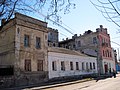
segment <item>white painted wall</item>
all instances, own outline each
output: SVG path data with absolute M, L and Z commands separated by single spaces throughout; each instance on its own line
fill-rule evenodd
M 49 80 L 50 78 L 59 77 L 66 76 L 79 75 L 88 74 L 97 73 L 97 65 L 96 58 L 87 56 L 82 55 L 84 56 L 73 55 L 60 53 L 52 52 L 48 52 L 48 64 L 49 76 Z M 90 61 L 92 64 L 92 68 L 93 66 L 93 61 L 95 64 L 95 69 L 90 70 L 92 71 L 87 72 L 86 70 L 82 70 L 82 62 L 86 63 L 87 61 L 88 63 L 88 67 L 90 67 L 90 63 L 89 65 Z M 52 62 L 55 61 L 56 61 L 57 70 L 55 71 L 52 70 Z M 61 61 L 65 61 L 65 71 L 62 71 L 61 68 Z M 70 70 L 70 61 L 71 61 L 73 62 L 74 70 Z M 76 62 L 80 63 L 79 64 L 79 70 L 76 70 Z

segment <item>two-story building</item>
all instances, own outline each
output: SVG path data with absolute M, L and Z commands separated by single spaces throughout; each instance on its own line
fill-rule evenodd
M 48 43 L 48 38 L 47 23 L 33 18 L 27 16 L 22 14 L 16 13 L 14 18 L 12 19 L 6 24 L 1 24 L 5 26 L 2 27 L 1 25 L 0 36 L 0 79 L 4 79 L 1 81 L 3 81 L 4 85 L 8 86 L 21 85 L 27 85 L 32 84 L 39 83 L 48 79 L 48 69 L 47 64 L 48 66 L 47 59 L 47 52 L 48 46 L 47 41 Z M 4 76 L 5 77 L 5 81 L 4 78 Z

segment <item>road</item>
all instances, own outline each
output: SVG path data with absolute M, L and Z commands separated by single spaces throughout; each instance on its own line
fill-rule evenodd
M 96 82 L 95 80 L 85 82 L 72 84 L 68 85 L 58 86 L 46 88 L 42 87 L 44 88 L 39 87 L 41 88 L 38 87 L 36 89 L 35 87 L 30 89 L 30 88 L 26 90 L 119 90 L 120 90 L 120 74 L 118 74 L 116 78 L 111 77 L 113 78 L 111 78 L 103 79 Z M 27 89 L 23 89 L 25 90 Z

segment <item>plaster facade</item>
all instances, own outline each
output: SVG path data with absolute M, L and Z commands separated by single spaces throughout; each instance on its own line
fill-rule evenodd
M 48 51 L 48 61 L 49 75 L 49 79 L 53 78 L 62 77 L 73 76 L 77 76 L 84 75 L 93 74 L 97 73 L 97 62 L 95 57 L 91 57 L 80 53 L 76 51 L 64 49 L 65 48 L 49 48 Z M 65 69 L 63 70 L 61 70 L 62 64 L 61 66 L 61 62 L 64 62 Z M 73 63 L 73 69 L 71 69 L 70 62 Z M 76 63 L 78 63 L 78 66 L 76 66 Z M 54 64 L 53 66 L 53 62 L 55 62 Z M 84 63 L 83 65 L 81 64 Z M 91 62 L 91 67 L 90 65 Z M 94 67 L 93 65 L 94 62 Z M 55 69 L 52 68 L 54 67 Z M 87 67 L 86 65 L 87 63 Z M 54 66 L 55 64 L 55 68 Z
M 47 80 L 48 79 L 48 75 L 47 58 L 47 52 L 48 46 L 47 41 L 48 43 L 48 38 L 47 23 L 21 14 L 17 13 L 15 14 L 15 18 L 11 19 L 7 24 L 3 26 L 2 30 L 0 32 L 0 68 L 4 69 L 12 66 L 13 68 L 13 75 L 7 76 L 8 78 L 9 79 L 3 82 L 4 83 L 9 82 L 8 87 L 11 86 L 16 86 L 33 84 L 42 82 Z M 1 79 L 5 77 L 0 75 Z M 37 40 L 36 38 L 40 39 L 38 40 L 39 42 L 35 41 Z M 38 62 L 40 59 L 40 63 Z M 40 69 L 40 70 L 38 69 L 39 67 Z M 10 80 L 11 78 L 11 82 Z

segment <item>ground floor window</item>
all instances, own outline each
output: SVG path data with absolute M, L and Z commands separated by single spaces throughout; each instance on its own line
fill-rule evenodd
M 14 75 L 14 67 L 12 66 L 4 66 L 6 67 L 1 67 L 0 70 L 0 76 L 5 76 Z
M 80 63 L 76 62 L 76 70 L 79 70 L 79 64 Z
M 70 62 L 70 70 L 73 70 L 73 62 Z
M 95 69 L 95 63 L 93 63 L 93 69 Z
M 25 62 L 25 66 L 24 64 L 25 71 L 31 71 L 31 60 L 30 59 L 26 59 Z
M 92 70 L 92 63 L 90 61 L 90 70 Z
M 38 60 L 37 65 L 37 71 L 43 71 L 43 60 Z
M 82 62 L 82 70 L 85 70 L 84 66 L 84 62 Z
M 65 71 L 65 62 L 63 61 L 61 61 L 61 70 Z
M 52 70 L 55 71 L 57 70 L 56 65 L 56 61 L 53 61 L 52 64 Z

